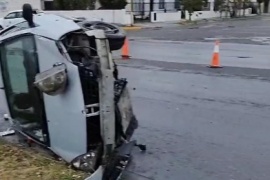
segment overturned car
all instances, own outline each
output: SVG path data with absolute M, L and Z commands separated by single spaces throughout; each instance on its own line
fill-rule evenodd
M 0 77 L 0 99 L 6 101 L 6 119 L 10 120 L 13 129 L 20 135 L 45 148 L 69 163 L 76 169 L 92 173 L 88 180 L 115 180 L 120 177 L 130 158 L 132 148 L 136 146 L 145 151 L 145 146 L 137 144 L 135 140 L 131 141 L 134 130 L 139 126 L 133 111 L 126 79 L 119 79 L 117 67 L 112 59 L 111 51 L 118 50 L 123 46 L 125 35 L 118 27 L 107 23 L 68 19 L 60 16 L 45 13 L 33 15 L 31 6 L 25 3 L 23 10 L 24 21 L 5 29 L 0 32 L 0 64 L 1 68 Z

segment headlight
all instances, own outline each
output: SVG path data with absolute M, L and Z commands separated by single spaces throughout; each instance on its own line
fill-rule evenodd
M 98 159 L 98 156 L 97 151 L 91 151 L 87 153 L 79 156 L 75 158 L 75 159 L 71 161 L 71 166 L 75 169 L 80 170 L 86 172 L 91 172 L 91 173 L 95 172 L 96 167 Z
M 54 67 L 48 70 L 43 72 L 36 75 L 34 85 L 41 91 L 49 95 L 56 95 L 64 91 L 67 83 L 67 72 L 66 65 L 62 63 L 58 64 L 57 63 Z

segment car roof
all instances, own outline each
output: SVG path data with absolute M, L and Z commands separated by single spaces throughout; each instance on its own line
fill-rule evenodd
M 9 11 L 8 13 L 21 12 L 23 11 L 21 10 L 11 10 L 13 11 Z
M 36 25 L 36 27 L 19 29 L 15 31 L 12 31 L 12 27 L 2 30 L 6 32 L 1 36 L 0 37 L 0 41 L 4 41 L 4 40 L 13 36 L 22 34 L 27 33 L 29 33 L 49 38 L 54 40 L 58 40 L 64 35 L 68 33 L 74 31 L 79 30 L 82 28 L 77 24 L 73 21 L 73 20 L 61 17 L 53 14 L 42 13 L 33 16 L 33 20 Z M 19 23 L 27 22 L 23 20 Z M 9 30 L 10 28 L 10 33 L 8 32 Z M 15 26 L 18 25 L 17 23 Z
M 12 10 L 7 13 L 18 12 L 22 12 L 24 10 L 21 9 L 17 9 L 19 10 Z M 39 11 L 39 9 L 33 8 L 33 11 Z

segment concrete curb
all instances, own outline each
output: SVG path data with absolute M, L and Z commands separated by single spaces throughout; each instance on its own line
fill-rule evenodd
M 140 30 L 144 27 L 136 26 L 124 26 L 126 27 L 122 27 L 122 29 L 128 31 Z
M 163 27 L 161 26 L 125 26 L 121 28 L 126 31 L 134 31 L 144 29 L 159 29 Z

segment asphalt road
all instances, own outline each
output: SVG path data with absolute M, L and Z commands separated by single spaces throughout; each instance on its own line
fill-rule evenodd
M 162 180 L 166 179 L 175 180 L 269 180 L 270 174 L 270 122 L 270 72 L 269 45 L 264 42 L 253 41 L 255 36 L 262 39 L 269 35 L 269 25 L 268 16 L 255 20 L 224 22 L 217 22 L 203 25 L 195 29 L 172 27 L 165 27 L 159 30 L 145 30 L 129 33 L 130 43 L 130 53 L 133 58 L 127 61 L 121 60 L 117 61 L 120 67 L 121 75 L 128 78 L 130 89 L 136 89 L 132 93 L 134 109 L 140 122 L 140 126 L 135 135 L 139 142 L 148 144 L 148 151 L 144 154 L 134 150 L 134 160 L 125 175 L 124 179 L 135 180 L 143 180 L 147 179 Z M 210 61 L 213 48 L 213 39 L 208 43 L 204 38 L 215 38 L 221 34 L 222 27 L 233 24 L 238 29 L 248 32 L 239 39 L 221 40 L 220 55 L 223 69 L 212 69 L 205 67 Z M 236 32 L 227 33 L 227 37 L 234 37 Z M 114 54 L 117 59 L 120 52 Z
M 141 59 L 168 62 L 184 63 L 199 64 L 209 65 L 211 60 L 215 43 L 213 42 L 189 42 L 179 41 L 175 42 L 162 40 L 136 40 L 130 42 L 130 54 L 133 59 Z M 260 69 L 270 68 L 269 53 L 265 53 L 270 50 L 270 45 L 256 45 L 248 44 L 226 43 L 220 43 L 220 63 L 224 66 L 242 67 L 255 68 L 262 68 Z M 116 52 L 114 56 L 118 57 L 120 56 L 120 52 Z
M 215 39 L 220 41 L 220 56 L 221 64 L 225 66 L 255 68 L 266 69 L 270 69 L 269 53 L 267 53 L 270 48 L 270 15 L 267 15 L 259 17 L 253 17 L 249 19 L 228 21 L 230 20 L 201 23 L 198 25 L 190 25 L 188 26 L 178 25 L 174 23 L 169 24 L 167 23 L 159 28 L 144 29 L 139 31 L 131 31 L 127 32 L 129 41 L 130 54 L 133 59 L 142 59 L 159 61 L 183 63 L 200 64 L 209 65 L 213 51 Z M 114 52 L 114 56 L 117 60 L 122 52 Z
M 137 141 L 148 144 L 148 150 L 145 155 L 135 151 L 134 163 L 128 169 L 134 173 L 142 175 L 151 179 L 160 180 L 168 179 L 173 180 L 245 180 L 268 180 L 270 176 L 270 142 L 269 138 L 270 134 L 270 95 L 270 74 L 268 70 L 237 68 L 227 67 L 216 71 L 199 65 L 168 63 L 154 63 L 144 60 L 136 60 L 132 63 L 122 63 L 121 73 L 129 79 L 129 85 L 131 89 L 136 88 L 132 92 L 134 107 L 140 123 L 140 127 L 136 133 Z M 140 176 L 136 176 L 132 180 L 145 179 Z
M 269 31 L 270 27 L 270 15 L 267 15 L 259 17 L 252 17 L 240 20 L 228 20 L 200 23 L 197 25 L 182 26 L 175 23 L 167 23 L 163 25 L 157 23 L 157 27 L 162 27 L 160 28 L 154 28 L 144 29 L 140 31 L 131 31 L 127 32 L 130 39 L 152 39 L 159 40 L 182 41 L 189 41 L 212 42 L 216 38 L 220 39 L 222 43 L 223 42 L 243 43 L 248 44 L 270 44 L 270 35 Z M 154 25 L 151 26 L 155 27 Z

